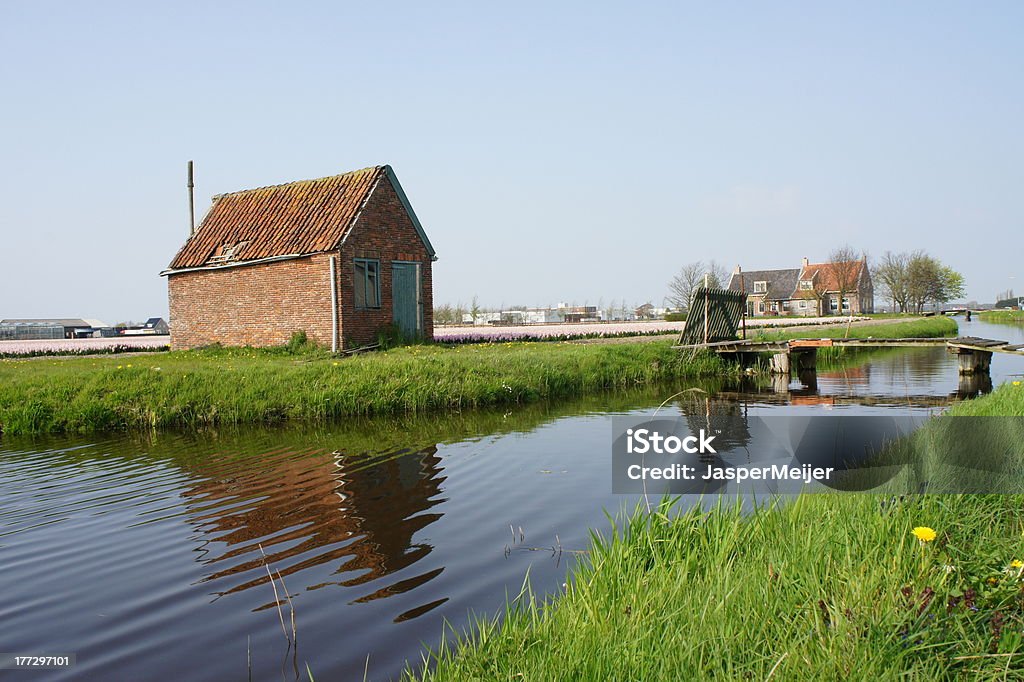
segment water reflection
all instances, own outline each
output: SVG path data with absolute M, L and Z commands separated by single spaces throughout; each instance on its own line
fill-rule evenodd
M 444 478 L 436 444 L 416 450 L 402 449 L 369 456 L 342 452 L 286 453 L 253 453 L 250 465 L 227 470 L 216 454 L 187 467 L 195 483 L 182 493 L 188 499 L 191 520 L 203 534 L 204 563 L 212 570 L 202 581 L 215 581 L 222 586 L 216 593 L 219 597 L 266 583 L 269 577 L 261 570 L 265 560 L 285 577 L 330 562 L 334 578 L 306 588 L 320 589 L 332 584 L 349 587 L 364 584 L 405 569 L 430 554 L 432 545 L 414 540 L 414 535 L 442 516 L 429 510 L 446 500 L 440 493 Z M 433 571 L 378 589 L 354 600 L 367 601 L 413 589 L 436 576 L 440 571 Z

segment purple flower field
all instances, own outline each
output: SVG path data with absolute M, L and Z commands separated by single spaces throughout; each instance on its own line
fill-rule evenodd
M 0 357 L 25 357 L 47 355 L 78 355 L 165 350 L 169 348 L 169 336 L 122 336 L 107 338 L 64 339 L 45 340 L 0 341 Z

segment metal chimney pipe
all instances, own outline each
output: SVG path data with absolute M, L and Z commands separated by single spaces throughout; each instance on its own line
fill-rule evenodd
M 193 160 L 188 161 L 187 178 L 187 183 L 189 198 L 190 226 L 190 235 L 194 234 L 195 230 L 194 211 L 194 192 L 193 169 Z

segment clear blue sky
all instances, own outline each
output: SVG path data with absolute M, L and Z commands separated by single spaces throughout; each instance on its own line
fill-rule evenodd
M 167 314 L 166 281 L 158 276 L 187 235 L 186 160 L 197 163 L 197 213 L 202 216 L 212 194 L 391 163 L 436 247 L 435 301 L 499 305 L 663 300 L 669 279 L 684 261 L 712 258 L 751 269 L 796 266 L 802 256 L 823 261 L 831 248 L 846 242 L 871 254 L 922 248 L 965 273 L 969 297 L 987 301 L 1007 286 L 1024 293 L 1022 206 L 1024 195 L 1023 3 L 676 3 L 604 6 L 594 3 L 260 3 L 13 2 L 0 2 L 0 317 L 85 316 L 115 321 Z

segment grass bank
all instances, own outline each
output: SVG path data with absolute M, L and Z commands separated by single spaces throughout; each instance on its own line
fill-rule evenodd
M 66 358 L 0 361 L 0 427 L 6 434 L 31 434 L 279 422 L 289 420 L 315 421 L 354 416 L 405 414 L 522 403 L 716 374 L 730 370 L 710 353 L 684 357 L 667 343 L 588 345 L 561 343 L 510 343 L 455 347 L 415 346 L 339 359 L 316 349 L 291 354 L 284 349 L 212 349 L 126 357 Z
M 528 590 L 511 602 L 498 619 L 480 621 L 461 641 L 432 653 L 426 669 L 406 676 L 430 681 L 504 679 L 803 679 L 1022 679 L 1024 671 L 1024 495 L 911 495 L 826 494 L 803 496 L 789 503 L 748 513 L 731 505 L 674 515 L 667 507 L 650 516 L 638 512 L 606 538 L 595 534 L 589 554 L 574 571 L 562 593 L 547 601 L 535 599 Z M 948 412 L 957 416 L 1024 416 L 1024 382 L 1008 382 L 986 397 L 958 404 Z
M 1024 311 L 1018 310 L 994 310 L 976 313 L 979 319 L 986 322 L 1007 323 L 1024 323 Z
M 1022 667 L 1021 544 L 1024 516 L 1020 497 L 920 496 L 901 500 L 867 495 L 848 496 L 807 495 L 785 506 L 746 515 L 736 508 L 696 509 L 674 518 L 664 511 L 649 517 L 638 514 L 609 538 L 595 538 L 588 560 L 576 570 L 563 594 L 547 606 L 524 594 L 497 620 L 482 621 L 462 647 L 439 650 L 423 680 L 774 679 L 782 680 L 999 678 L 1007 669 L 1015 680 Z M 924 544 L 911 533 L 915 527 L 934 528 L 936 540 Z
M 752 335 L 748 329 L 747 337 L 765 340 L 778 340 L 800 338 L 932 338 L 955 335 L 958 329 L 956 321 L 952 318 L 941 316 L 919 317 L 899 322 L 888 322 L 876 324 L 855 324 L 848 326 L 844 324 L 804 330 L 770 329 L 758 330 Z

